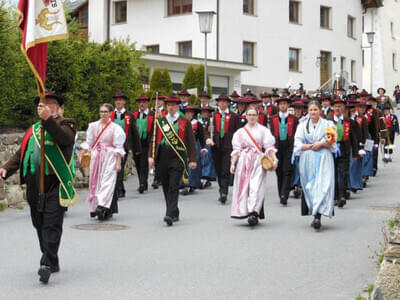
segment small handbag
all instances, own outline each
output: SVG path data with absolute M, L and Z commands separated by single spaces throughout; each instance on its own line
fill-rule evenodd
M 273 171 L 274 165 L 274 160 L 268 156 L 263 156 L 261 160 L 261 163 L 264 170 L 269 171 Z M 260 153 L 264 153 L 263 152 L 261 148 L 250 133 L 245 127 L 243 127 L 246 132 L 249 136 L 250 138 L 253 142 Z
M 83 168 L 87 168 L 90 166 L 91 156 L 91 152 L 89 151 L 84 153 L 81 156 L 80 162 L 80 166 Z M 106 128 L 110 125 L 112 121 L 109 121 L 97 137 L 91 148 L 93 149 L 98 143 L 101 136 L 104 132 Z

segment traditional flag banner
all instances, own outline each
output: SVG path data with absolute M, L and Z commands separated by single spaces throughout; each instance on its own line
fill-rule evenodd
M 20 0 L 18 5 L 19 21 L 19 27 L 22 33 L 21 49 L 27 60 L 35 76 L 38 88 L 39 95 L 43 95 L 45 88 L 47 61 L 47 42 L 51 41 L 64 39 L 68 38 L 68 33 L 66 21 L 64 13 L 62 0 Z

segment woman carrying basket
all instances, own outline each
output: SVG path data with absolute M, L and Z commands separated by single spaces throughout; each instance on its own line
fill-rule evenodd
M 88 201 L 90 208 L 90 213 L 91 217 L 98 217 L 99 220 L 105 220 L 111 217 L 113 213 L 118 213 L 117 200 L 117 195 L 115 191 L 115 187 L 117 178 L 117 174 L 121 169 L 121 160 L 125 153 L 124 148 L 125 134 L 121 127 L 115 123 L 111 121 L 110 117 L 114 107 L 110 104 L 106 103 L 100 106 L 100 120 L 89 124 L 87 132 L 86 142 L 81 145 L 83 149 L 82 156 L 86 155 L 90 151 L 91 155 L 90 164 L 89 193 Z
M 231 155 L 231 173 L 237 173 L 234 180 L 231 213 L 231 217 L 240 219 L 247 218 L 250 226 L 254 226 L 258 224 L 258 219 L 264 219 L 264 211 L 263 207 L 265 192 L 265 183 L 266 171 L 262 165 L 263 157 L 268 157 L 272 163 L 271 170 L 275 170 L 277 166 L 278 162 L 275 155 L 275 147 L 274 149 L 275 140 L 269 129 L 264 126 L 257 123 L 258 117 L 258 111 L 254 108 L 249 108 L 246 112 L 246 116 L 248 123 L 234 134 L 232 141 L 233 151 Z

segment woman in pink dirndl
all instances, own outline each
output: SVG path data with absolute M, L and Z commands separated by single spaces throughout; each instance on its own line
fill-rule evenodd
M 90 123 L 87 131 L 86 142 L 81 145 L 83 152 L 91 151 L 89 186 L 89 195 L 88 199 L 90 210 L 90 217 L 98 217 L 99 220 L 105 220 L 113 216 L 111 215 L 118 212 L 117 199 L 115 188 L 117 174 L 121 168 L 121 160 L 125 153 L 123 145 L 125 141 L 125 134 L 121 127 L 111 121 L 110 116 L 113 110 L 113 105 L 107 103 L 100 105 L 100 120 Z
M 276 169 L 278 160 L 275 155 L 275 140 L 269 129 L 257 122 L 258 118 L 258 111 L 254 108 L 249 108 L 246 113 L 248 123 L 234 134 L 232 142 L 233 150 L 231 156 L 231 173 L 235 174 L 233 190 L 231 213 L 231 217 L 241 219 L 248 218 L 248 223 L 253 226 L 258 224 L 258 219 L 264 219 L 264 209 L 263 209 L 265 193 L 265 188 L 266 170 L 263 169 L 261 162 L 263 156 L 268 156 L 274 160 L 274 168 Z

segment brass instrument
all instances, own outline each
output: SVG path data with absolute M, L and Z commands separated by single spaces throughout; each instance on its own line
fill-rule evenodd
M 385 129 L 386 133 L 386 144 L 388 144 L 384 146 L 384 149 L 389 150 L 391 150 L 395 148 L 395 147 L 394 143 L 393 145 L 390 137 L 390 133 L 388 129 Z
M 393 145 L 390 137 L 390 133 L 388 129 L 389 128 L 385 128 L 385 129 L 380 130 L 380 136 L 386 140 L 386 142 L 384 148 L 386 150 L 391 150 L 395 148 L 395 147 L 394 143 Z M 384 117 L 380 117 L 380 119 L 384 122 L 385 122 L 385 118 Z

